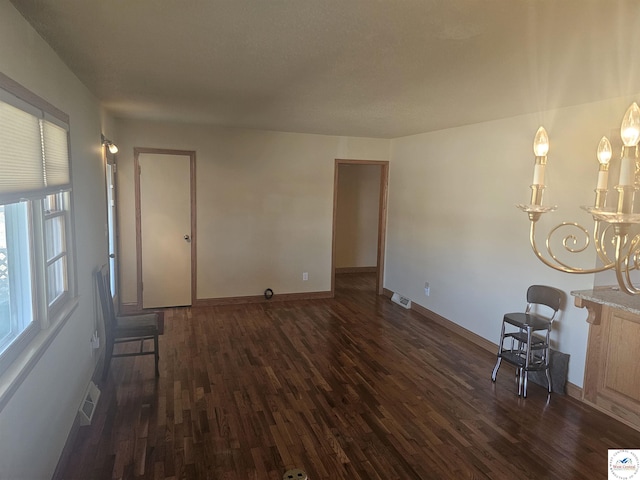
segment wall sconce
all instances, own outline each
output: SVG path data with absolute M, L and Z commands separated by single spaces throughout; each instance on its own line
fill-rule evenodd
M 546 239 L 546 252 L 544 253 L 537 247 L 535 236 L 535 227 L 542 214 L 555 210 L 556 206 L 542 206 L 543 192 L 545 188 L 544 177 L 549 147 L 549 139 L 544 128 L 540 127 L 535 135 L 534 144 L 535 164 L 530 204 L 518 204 L 517 207 L 528 214 L 530 221 L 530 244 L 537 257 L 548 266 L 565 273 L 586 274 L 602 272 L 606 270 L 614 270 L 621 291 L 631 295 L 640 295 L 640 289 L 632 284 L 631 271 L 640 269 L 640 234 L 635 226 L 640 225 L 640 213 L 634 204 L 635 194 L 640 186 L 638 144 L 640 140 L 640 109 L 635 102 L 628 109 L 624 116 L 621 127 L 621 137 L 624 144 L 622 150 L 618 183 L 614 188 L 618 192 L 616 208 L 605 207 L 607 191 L 609 162 L 612 156 L 612 149 L 609 140 L 604 136 L 600 141 L 597 151 L 599 166 L 594 206 L 581 207 L 591 214 L 594 221 L 594 228 L 592 233 L 576 222 L 563 222 L 551 229 Z M 603 265 L 593 268 L 584 268 L 572 267 L 554 253 L 551 239 L 555 232 L 566 227 L 573 228 L 572 232 L 562 238 L 562 246 L 568 254 L 584 252 L 592 241 L 598 258 Z M 584 240 L 579 242 L 575 232 Z
M 111 141 L 101 134 L 101 136 L 102 144 L 106 146 L 111 154 L 115 154 L 118 152 L 118 148 L 116 144 Z

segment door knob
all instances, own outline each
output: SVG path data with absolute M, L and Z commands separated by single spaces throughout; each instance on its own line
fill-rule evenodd
M 190 236 L 186 234 L 185 236 L 184 234 L 184 238 L 186 241 L 190 241 Z

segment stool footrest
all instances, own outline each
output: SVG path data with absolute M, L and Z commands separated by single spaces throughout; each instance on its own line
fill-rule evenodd
M 525 352 L 518 350 L 503 350 L 500 355 L 503 360 L 519 368 L 526 368 L 526 356 Z M 531 361 L 529 365 L 526 369 L 529 371 L 546 370 L 548 367 L 544 360 L 536 357 L 532 363 Z
M 528 339 L 527 335 L 524 331 L 517 332 L 505 333 L 504 338 L 512 338 L 522 343 L 526 344 Z M 531 349 L 546 348 L 546 343 L 545 339 L 532 335 L 531 338 Z

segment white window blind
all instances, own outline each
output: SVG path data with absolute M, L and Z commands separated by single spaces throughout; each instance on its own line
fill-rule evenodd
M 41 197 L 49 193 L 70 189 L 70 176 L 67 125 L 56 119 L 50 119 L 41 111 L 9 94 L 5 90 L 0 90 L 0 203 L 8 203 L 26 199 Z
M 0 195 L 18 192 L 36 190 L 42 186 L 42 160 L 39 119 L 28 113 L 0 101 Z
M 44 179 L 46 187 L 68 188 L 70 183 L 68 145 L 68 130 L 57 125 L 45 118 L 42 122 L 43 132 L 44 154 Z

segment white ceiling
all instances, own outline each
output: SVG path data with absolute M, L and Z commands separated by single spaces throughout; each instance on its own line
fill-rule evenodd
M 640 92 L 640 0 L 11 0 L 15 6 L 114 116 L 201 123 L 270 130 L 392 138 Z

